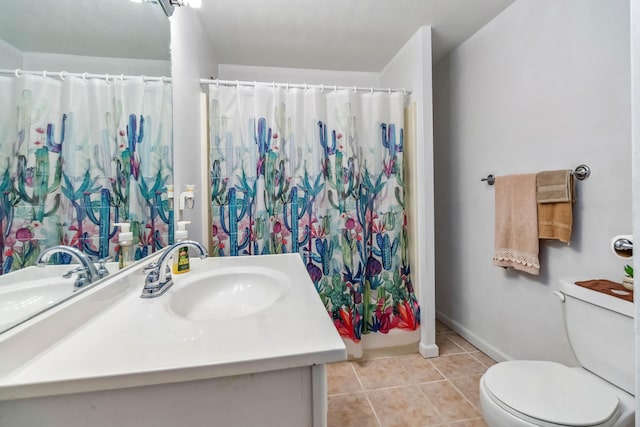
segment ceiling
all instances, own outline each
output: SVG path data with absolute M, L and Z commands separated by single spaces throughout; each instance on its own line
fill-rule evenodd
M 160 6 L 153 3 L 132 3 L 128 0 L 5 0 L 0 13 L 0 38 L 22 51 L 109 57 L 170 60 L 169 46 L 169 23 Z
M 433 30 L 433 62 L 436 63 L 450 51 L 468 38 L 511 4 L 515 0 L 323 0 L 319 1 L 283 0 L 203 0 L 200 16 L 220 63 L 233 64 L 380 72 L 420 26 L 431 26 Z
M 511 4 L 513 0 L 204 0 L 202 8 L 197 10 L 220 63 L 231 64 L 379 72 L 420 26 L 432 26 L 433 62 L 437 62 Z M 0 15 L 0 37 L 24 52 L 39 52 L 114 57 L 169 60 L 169 23 L 158 4 L 150 3 L 135 4 L 127 0 L 8 0 Z

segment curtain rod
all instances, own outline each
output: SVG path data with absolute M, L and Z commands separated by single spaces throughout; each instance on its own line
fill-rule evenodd
M 83 73 L 71 73 L 64 71 L 57 72 L 45 71 L 33 71 L 17 69 L 0 69 L 0 74 L 4 74 L 15 75 L 16 77 L 20 77 L 20 75 L 32 75 L 41 76 L 44 78 L 57 78 L 64 80 L 68 77 L 78 77 L 86 80 L 90 78 L 95 79 L 105 79 L 106 81 L 113 80 L 130 80 L 155 81 L 159 81 L 163 83 L 169 83 L 173 80 L 164 76 L 158 77 L 151 77 L 143 75 L 136 76 L 120 74 L 120 75 L 101 74 Z
M 280 87 L 288 89 L 293 88 L 309 89 L 314 88 L 320 89 L 321 91 L 328 90 L 351 90 L 355 92 L 359 91 L 364 92 L 384 92 L 388 93 L 397 92 L 401 92 L 406 95 L 410 95 L 411 91 L 404 89 L 379 88 L 369 87 L 346 86 L 315 84 L 302 84 L 284 83 L 268 82 L 246 81 L 232 80 L 210 79 L 201 79 L 199 84 L 212 84 L 232 87 L 235 86 L 247 86 L 251 87 L 262 86 Z

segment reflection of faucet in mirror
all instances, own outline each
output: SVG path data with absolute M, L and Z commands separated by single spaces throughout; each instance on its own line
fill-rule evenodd
M 148 267 L 144 270 L 149 272 L 145 281 L 145 285 L 141 297 L 144 298 L 153 298 L 163 294 L 173 285 L 173 281 L 168 263 L 171 258 L 174 251 L 183 246 L 192 246 L 198 250 L 200 258 L 203 259 L 207 257 L 207 251 L 202 244 L 192 240 L 185 240 L 176 243 L 171 246 L 164 252 L 159 260 Z
M 173 182 L 171 74 L 169 22 L 158 3 L 102 2 L 67 0 L 21 0 L 5 4 L 0 15 L 0 73 L 4 89 L 16 95 L 0 108 L 6 119 L 1 125 L 8 137 L 0 140 L 0 195 L 0 211 L 5 213 L 0 219 L 0 305 L 17 300 L 18 287 L 30 287 L 28 299 L 39 289 L 37 297 L 48 301 L 46 305 L 28 304 L 14 323 L 18 323 L 78 294 L 66 283 L 75 281 L 85 289 L 90 282 L 87 272 L 72 270 L 81 265 L 34 268 L 39 254 L 56 245 L 70 245 L 94 260 L 109 258 L 118 261 L 119 249 L 113 223 L 126 220 L 133 224 L 136 261 L 150 255 L 173 242 L 173 200 L 168 187 Z M 116 263 L 103 263 L 100 269 L 96 261 L 97 273 L 93 284 L 109 269 L 113 276 Z M 61 99 L 60 93 L 84 93 L 101 94 Z M 62 263 L 69 263 L 69 252 L 52 255 Z M 42 282 L 47 286 L 32 286 L 32 282 L 45 277 L 56 279 Z M 143 22 L 155 31 L 140 31 L 138 22 Z M 123 25 L 118 32 L 113 32 L 113 21 Z M 73 279 L 62 280 L 62 274 L 68 270 Z M 0 320 L 0 333 L 5 330 L 4 323 Z M 53 287 L 61 290 L 52 297 Z M 20 111 L 20 119 L 10 111 Z
M 59 245 L 44 250 L 37 259 L 36 265 L 39 267 L 45 267 L 49 259 L 52 254 L 60 252 L 68 254 L 76 258 L 81 265 L 78 267 L 69 271 L 62 276 L 68 278 L 74 273 L 79 273 L 74 284 L 74 288 L 81 288 L 108 274 L 108 271 L 101 264 L 100 273 L 86 255 L 75 248 L 68 246 Z

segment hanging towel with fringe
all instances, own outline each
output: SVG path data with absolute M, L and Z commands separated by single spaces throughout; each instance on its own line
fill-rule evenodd
M 496 177 L 495 188 L 495 252 L 493 258 L 493 264 L 497 266 L 511 268 L 529 273 L 538 276 L 540 268 L 536 194 L 536 174 L 522 174 Z

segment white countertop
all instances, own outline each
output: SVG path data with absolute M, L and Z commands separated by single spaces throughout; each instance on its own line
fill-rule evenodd
M 174 286 L 162 296 L 150 299 L 139 298 L 145 277 L 138 273 L 139 286 L 130 287 L 125 296 L 101 313 L 10 372 L 0 378 L 0 400 L 47 395 L 120 388 L 243 374 L 333 362 L 346 359 L 346 350 L 309 277 L 298 254 L 289 255 L 196 259 L 191 259 L 191 272 L 174 277 Z M 291 278 L 289 289 L 275 304 L 255 314 L 234 319 L 199 321 L 189 320 L 172 313 L 169 307 L 171 294 L 179 290 L 182 281 L 193 275 L 217 268 L 243 267 L 249 265 L 276 269 Z

